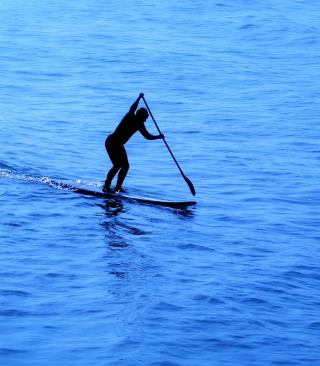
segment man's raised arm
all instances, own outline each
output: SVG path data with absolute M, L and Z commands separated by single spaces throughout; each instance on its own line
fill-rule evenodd
M 137 99 L 132 105 L 130 108 L 129 113 L 130 114 L 136 113 L 135 112 L 138 106 L 140 99 L 143 98 L 144 94 L 142 93 L 140 93 Z

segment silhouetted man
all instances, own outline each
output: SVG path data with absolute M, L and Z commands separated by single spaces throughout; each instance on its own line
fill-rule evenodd
M 132 105 L 128 113 L 123 118 L 118 126 L 113 133 L 108 136 L 105 142 L 105 146 L 113 166 L 108 173 L 103 190 L 111 192 L 110 187 L 112 180 L 119 170 L 117 182 L 115 189 L 116 192 L 125 192 L 122 187 L 123 182 L 129 169 L 129 164 L 126 151 L 124 146 L 129 139 L 138 131 L 148 140 L 152 140 L 164 138 L 162 134 L 155 136 L 150 134 L 147 130 L 144 124 L 149 115 L 147 110 L 145 108 L 141 108 L 135 113 L 141 98 L 143 98 L 144 94 L 140 93 L 138 98 Z

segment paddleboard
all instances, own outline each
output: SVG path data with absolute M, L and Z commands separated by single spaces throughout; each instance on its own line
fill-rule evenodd
M 54 186 L 60 189 L 70 191 L 81 194 L 86 195 L 97 197 L 108 198 L 116 198 L 120 199 L 131 200 L 147 204 L 151 204 L 169 207 L 175 208 L 184 209 L 191 206 L 194 206 L 197 202 L 194 201 L 166 200 L 155 198 L 132 195 L 125 193 L 114 193 L 103 191 L 102 188 L 84 185 L 80 186 L 74 186 L 67 184 L 58 182 L 51 180 L 45 180 L 44 183 Z

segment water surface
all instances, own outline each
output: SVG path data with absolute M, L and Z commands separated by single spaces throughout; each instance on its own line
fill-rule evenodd
M 28 1 L 1 2 L 1 53 L 0 212 L 1 260 L 0 311 L 0 361 L 5 366 L 46 365 L 184 366 L 205 365 L 319 365 L 319 317 L 319 159 L 319 36 L 318 5 L 296 0 L 266 3 L 185 1 L 111 1 L 107 2 L 47 0 L 40 2 Z M 196 187 L 198 204 L 187 212 L 126 201 L 98 199 L 56 189 L 42 183 L 47 178 L 71 184 L 83 183 L 99 186 L 110 166 L 104 147 L 104 139 L 116 126 L 140 92 L 144 92 L 151 110 L 184 172 Z M 147 141 L 136 134 L 127 145 L 131 167 L 124 186 L 138 194 L 186 199 L 193 197 L 162 141 Z M 152 121 L 145 123 L 151 133 L 158 133 Z

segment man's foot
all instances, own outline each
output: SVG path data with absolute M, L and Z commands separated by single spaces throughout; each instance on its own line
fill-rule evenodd
M 126 192 L 122 187 L 118 188 L 116 186 L 115 191 L 117 193 L 126 193 Z
M 103 192 L 111 193 L 115 193 L 114 192 L 110 187 L 111 186 L 108 186 L 104 185 L 102 189 Z

